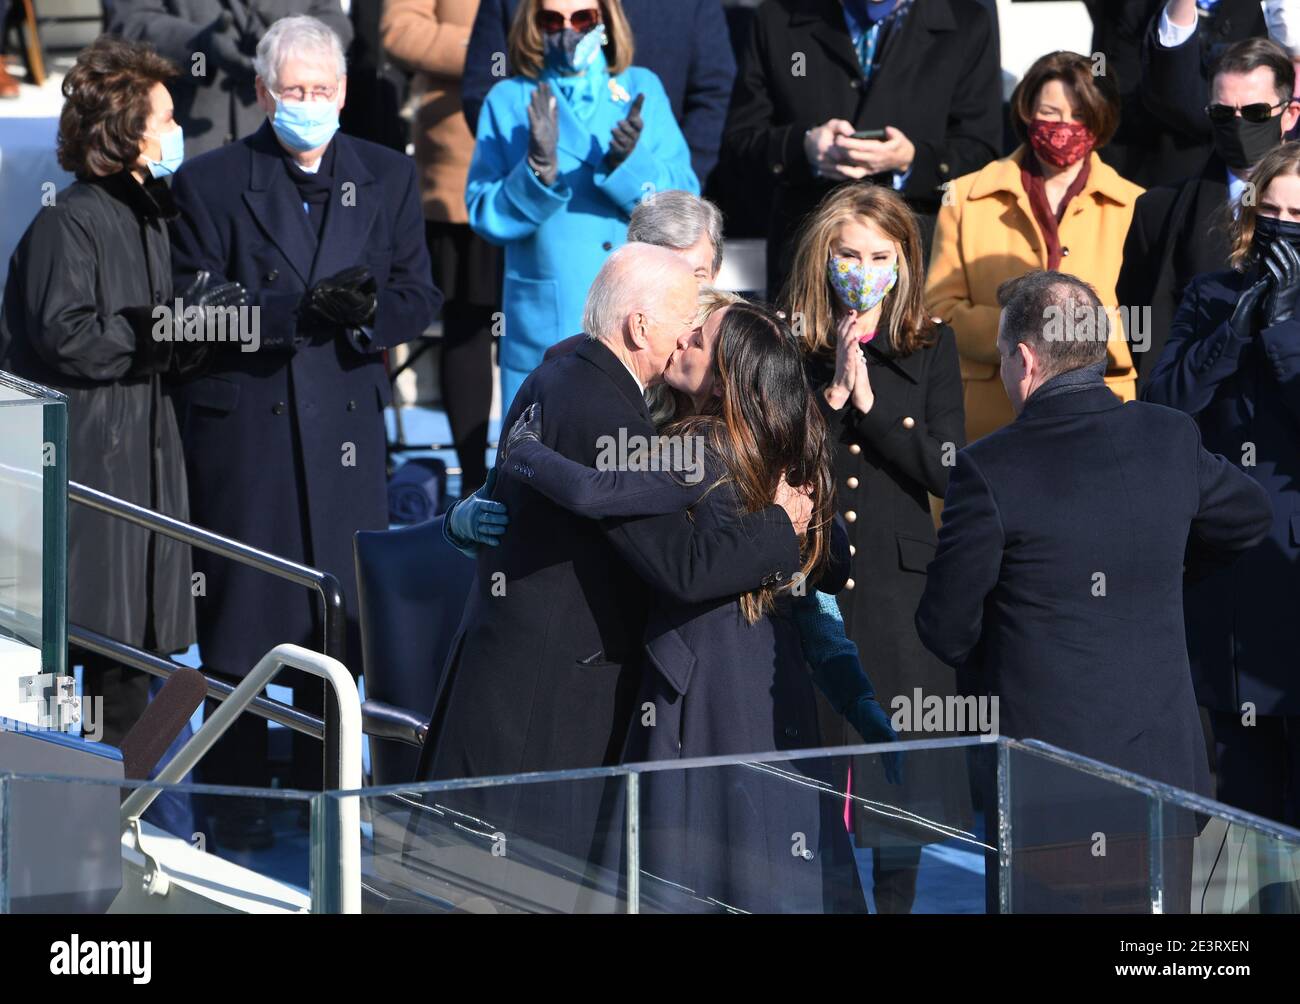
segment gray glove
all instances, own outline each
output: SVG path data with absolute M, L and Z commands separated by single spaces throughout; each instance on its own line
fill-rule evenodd
M 556 99 L 552 94 L 548 84 L 542 83 L 536 89 L 528 105 L 529 139 L 527 159 L 529 167 L 537 173 L 541 181 L 549 188 L 558 181 L 558 116 Z
M 641 112 L 645 96 L 643 92 L 636 97 L 627 116 L 615 126 L 606 159 L 609 170 L 613 171 L 629 156 L 640 137 L 643 127 Z

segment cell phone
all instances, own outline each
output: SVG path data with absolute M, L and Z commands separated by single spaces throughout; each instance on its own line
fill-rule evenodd
M 881 141 L 885 140 L 887 135 L 886 130 L 882 129 L 870 129 L 857 131 L 852 134 L 852 138 L 860 140 L 872 140 Z

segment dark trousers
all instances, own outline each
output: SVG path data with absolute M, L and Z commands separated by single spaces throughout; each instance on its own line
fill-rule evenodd
M 882 847 L 878 846 L 872 847 L 872 868 L 873 886 L 872 893 L 877 912 L 881 914 L 910 914 L 915 897 L 922 846 L 918 844 L 902 844 Z
M 443 339 L 440 372 L 440 392 L 448 418 L 457 455 L 462 471 L 461 496 L 467 495 L 485 482 L 487 473 L 486 455 L 493 386 L 492 373 L 492 322 L 493 308 L 458 302 L 448 302 L 443 309 Z
M 82 723 L 88 739 L 90 731 L 103 731 L 98 740 L 113 746 L 120 746 L 123 738 L 139 718 L 148 704 L 151 678 L 149 674 L 120 665 L 102 656 L 81 649 L 72 649 L 69 654 L 69 663 L 83 665 L 82 695 L 92 700 L 92 713 L 97 716 L 95 721 Z
M 1212 711 L 1210 715 L 1214 734 L 1217 772 L 1217 793 L 1219 800 L 1236 807 L 1295 827 L 1300 825 L 1300 716 L 1259 715 L 1251 726 L 1243 724 L 1239 713 Z
M 238 715 L 231 726 L 201 760 L 196 770 L 202 784 L 265 787 L 271 787 L 272 769 L 268 739 L 268 721 L 252 713 L 246 712 Z M 321 790 L 323 782 L 323 745 L 322 740 L 293 731 L 291 741 L 291 762 L 286 786 L 302 790 Z M 318 717 L 324 714 L 324 681 L 295 670 L 284 669 L 274 682 L 293 688 L 293 704 L 298 709 Z M 205 672 L 234 686 L 239 685 L 240 679 L 215 672 L 208 667 Z M 205 704 L 205 720 L 215 713 L 221 702 L 208 699 Z

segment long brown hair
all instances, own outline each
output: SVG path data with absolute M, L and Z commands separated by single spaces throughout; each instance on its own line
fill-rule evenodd
M 1120 120 L 1121 98 L 1113 67 L 1102 73 L 1094 72 L 1093 59 L 1074 52 L 1058 51 L 1041 56 L 1033 63 L 1016 86 L 1010 100 L 1010 118 L 1013 129 L 1022 143 L 1028 143 L 1030 125 L 1034 119 L 1041 90 L 1050 81 L 1058 79 L 1079 111 L 1079 119 L 1095 137 L 1095 150 L 1105 146 L 1114 135 Z
M 521 0 L 510 26 L 507 43 L 509 61 L 514 73 L 537 80 L 543 68 L 543 47 L 542 34 L 536 24 L 536 13 L 540 8 L 540 0 Z M 634 53 L 633 34 L 621 4 L 621 0 L 592 0 L 600 9 L 608 40 L 606 55 L 610 76 L 617 75 L 632 65 Z
M 835 309 L 838 302 L 826 271 L 837 229 L 845 222 L 869 222 L 898 245 L 898 277 L 895 287 L 885 298 L 880 325 L 886 333 L 891 350 L 900 357 L 933 343 L 933 322 L 924 304 L 924 271 L 920 236 L 914 217 L 902 197 L 890 189 L 864 182 L 843 185 L 831 191 L 808 218 L 801 229 L 791 271 L 781 298 L 790 315 L 794 328 L 809 355 L 834 352 Z
M 740 597 L 740 609 L 751 625 L 772 608 L 777 592 L 798 587 L 809 590 L 827 558 L 834 503 L 826 425 L 806 380 L 800 344 L 783 319 L 766 307 L 743 301 L 729 306 L 720 324 L 715 356 L 719 395 L 712 397 L 701 413 L 670 424 L 669 434 L 701 436 L 727 472 L 718 483 L 732 482 L 745 512 L 757 512 L 771 505 L 783 473 L 791 487 L 808 486 L 813 499 L 813 513 L 801 548 L 800 576 L 778 586 L 765 586 Z
M 1235 217 L 1232 212 L 1234 205 L 1230 200 L 1219 213 L 1220 223 L 1227 229 L 1230 249 L 1229 261 L 1233 269 L 1243 272 L 1252 262 L 1252 243 L 1258 211 L 1258 203 L 1273 180 L 1283 176 L 1300 176 L 1300 142 L 1282 143 L 1263 157 L 1251 172 L 1249 186 L 1246 191 L 1254 196 L 1248 199 L 1244 196 Z

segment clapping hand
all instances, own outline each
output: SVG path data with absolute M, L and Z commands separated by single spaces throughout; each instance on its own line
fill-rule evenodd
M 643 123 L 641 112 L 645 96 L 643 92 L 636 97 L 627 116 L 615 126 L 606 158 L 608 168 L 612 172 L 629 156 L 638 141 L 643 129 Z
M 1300 254 L 1286 241 L 1278 240 L 1273 242 L 1263 258 L 1262 264 L 1268 275 L 1269 286 L 1263 302 L 1263 316 L 1264 326 L 1271 326 L 1296 317 L 1297 297 L 1300 293 Z
M 330 325 L 356 328 L 368 324 L 373 320 L 377 303 L 377 284 L 368 267 L 359 265 L 351 267 L 319 281 L 307 294 L 307 311 Z

